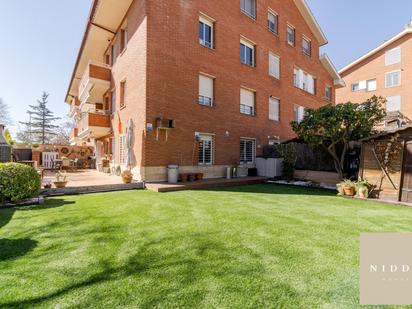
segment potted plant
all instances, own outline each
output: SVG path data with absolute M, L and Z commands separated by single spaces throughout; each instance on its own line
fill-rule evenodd
M 336 188 L 338 192 L 338 196 L 344 196 L 343 186 L 343 182 L 339 182 L 341 183 L 336 184 Z
M 370 185 L 366 179 L 359 178 L 359 179 L 356 186 L 357 188 L 357 193 L 360 198 L 366 198 L 370 195 L 369 194 Z
M 123 183 L 127 184 L 132 182 L 133 176 L 132 172 L 130 170 L 126 170 L 122 172 L 121 175 Z
M 354 182 L 350 180 L 344 180 L 342 184 L 343 191 L 345 196 L 354 196 L 356 192 L 356 186 Z
M 59 171 L 58 171 L 55 176 L 55 181 L 53 182 L 56 188 L 65 188 L 67 184 L 67 176 L 63 173 Z

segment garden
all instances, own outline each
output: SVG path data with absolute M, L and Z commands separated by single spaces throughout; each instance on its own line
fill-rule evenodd
M 361 232 L 409 231 L 412 221 L 412 212 L 410 208 L 367 201 L 339 198 L 334 191 L 267 184 L 198 191 L 186 191 L 163 194 L 146 191 L 133 191 L 54 198 L 47 199 L 45 205 L 0 210 L 0 308 L 40 307 L 162 308 L 357 308 L 359 301 L 359 236 Z

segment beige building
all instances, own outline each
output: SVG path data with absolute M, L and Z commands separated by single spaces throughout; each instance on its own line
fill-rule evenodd
M 339 72 L 342 78 L 345 80 L 346 86 L 336 90 L 336 103 L 344 103 L 349 101 L 358 103 L 366 100 L 374 95 L 383 97 L 387 99 L 386 108 L 388 113 L 388 117 L 385 123 L 386 127 L 400 126 L 412 118 L 412 23 L 406 26 L 404 30 L 379 46 L 343 68 Z

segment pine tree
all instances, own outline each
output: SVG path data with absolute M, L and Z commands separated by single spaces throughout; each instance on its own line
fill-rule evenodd
M 59 126 L 53 124 L 53 122 L 60 119 L 59 117 L 55 117 L 53 112 L 47 108 L 49 93 L 43 92 L 41 99 L 37 101 L 37 105 L 29 105 L 30 109 L 32 109 L 27 112 L 31 115 L 31 121 L 27 122 L 19 122 L 27 127 L 25 128 L 30 128 L 30 134 L 33 140 L 39 143 L 46 144 L 50 142 L 51 138 L 57 134 L 56 130 Z

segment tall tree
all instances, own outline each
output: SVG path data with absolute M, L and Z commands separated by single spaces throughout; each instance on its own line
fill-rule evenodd
M 0 124 L 7 125 L 13 124 L 12 123 L 11 118 L 9 111 L 9 107 L 0 97 Z
M 381 97 L 375 96 L 365 102 L 360 104 L 350 102 L 343 104 L 325 106 L 318 109 L 306 109 L 306 114 L 304 118 L 300 123 L 296 122 L 291 123 L 293 129 L 300 138 L 312 145 L 320 145 L 325 148 L 332 157 L 334 161 L 336 170 L 342 179 L 344 176 L 344 165 L 347 152 L 349 148 L 349 142 L 356 141 L 370 136 L 375 133 L 375 128 L 384 118 L 386 114 L 383 107 L 386 100 Z
M 71 131 L 74 127 L 75 125 L 72 119 L 68 118 L 65 118 L 63 122 L 61 122 L 59 126 L 56 130 L 56 135 L 52 137 L 51 143 L 58 145 L 69 145 L 70 143 L 70 137 Z
M 43 92 L 41 99 L 37 100 L 37 105 L 29 105 L 30 109 L 32 109 L 27 112 L 30 114 L 31 118 L 29 122 L 19 122 L 27 127 L 26 128 L 30 130 L 29 134 L 32 141 L 38 142 L 43 144 L 47 144 L 51 141 L 52 137 L 57 134 L 56 129 L 60 126 L 52 124 L 61 118 L 55 117 L 53 112 L 47 107 L 48 102 L 49 94 L 45 92 Z

